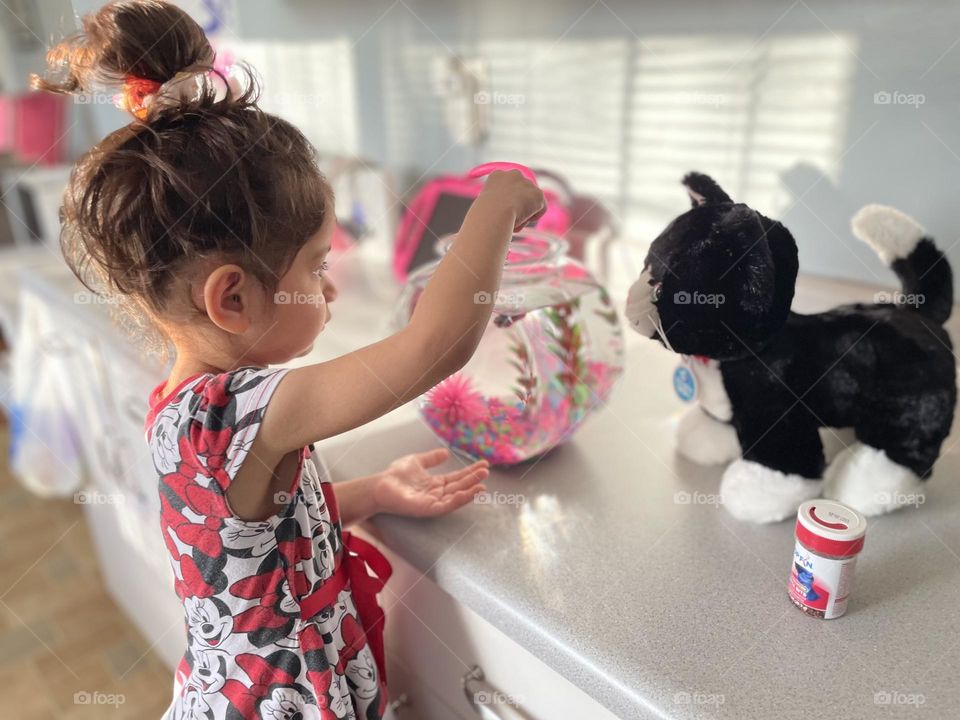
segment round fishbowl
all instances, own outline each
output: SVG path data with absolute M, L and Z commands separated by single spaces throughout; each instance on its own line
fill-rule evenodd
M 442 442 L 456 452 L 500 466 L 513 465 L 538 456 L 568 439 L 591 411 L 604 404 L 623 369 L 623 337 L 618 315 L 607 292 L 584 266 L 565 255 L 566 243 L 558 237 L 527 229 L 515 234 L 506 258 L 500 290 L 495 296 L 479 292 L 474 301 L 494 304 L 491 320 L 472 359 L 461 369 L 422 395 L 418 402 L 422 418 Z M 439 260 L 419 269 L 410 276 L 399 301 L 398 321 L 406 323 Z M 443 238 L 437 243 L 442 255 L 450 245 L 451 238 Z

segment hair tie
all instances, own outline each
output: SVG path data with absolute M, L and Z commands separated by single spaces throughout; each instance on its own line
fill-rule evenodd
M 131 76 L 127 76 L 124 81 L 121 93 L 115 96 L 113 100 L 115 106 L 130 113 L 139 120 L 145 120 L 148 114 L 150 104 L 162 87 L 162 83 L 148 79 Z
M 133 76 L 127 76 L 124 81 L 121 92 L 114 96 L 113 103 L 116 107 L 130 113 L 140 121 L 146 120 L 153 103 L 160 99 L 166 103 L 178 103 L 185 99 L 192 100 L 201 96 L 208 81 L 225 86 L 223 89 L 226 95 L 236 97 L 242 93 L 232 73 L 233 63 L 232 56 L 228 55 L 217 60 L 212 70 L 190 69 L 179 72 L 171 79 L 163 83 Z

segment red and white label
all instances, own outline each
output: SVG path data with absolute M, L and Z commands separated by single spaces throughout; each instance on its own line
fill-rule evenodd
M 789 582 L 789 593 L 794 602 L 810 610 L 811 614 L 828 619 L 840 617 L 846 612 L 848 594 L 852 589 L 857 556 L 840 559 L 827 558 L 810 552 L 798 541 L 795 546 L 792 569 Z

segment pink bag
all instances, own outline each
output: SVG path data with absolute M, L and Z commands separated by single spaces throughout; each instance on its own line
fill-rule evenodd
M 18 162 L 25 164 L 54 165 L 64 162 L 66 154 L 65 125 L 67 106 L 65 97 L 39 92 L 32 92 L 17 96 L 14 101 L 12 130 L 13 134 L 13 150 Z
M 435 244 L 438 239 L 458 231 L 469 208 L 483 187 L 482 176 L 499 169 L 516 169 L 536 183 L 536 177 L 530 169 L 515 163 L 493 162 L 478 166 L 465 175 L 444 175 L 427 182 L 408 205 L 395 239 L 393 265 L 394 274 L 399 281 L 405 281 L 411 271 L 437 258 Z M 535 225 L 536 229 L 563 237 L 570 228 L 571 216 L 566 199 L 559 194 L 548 189 L 544 191 L 548 209 Z

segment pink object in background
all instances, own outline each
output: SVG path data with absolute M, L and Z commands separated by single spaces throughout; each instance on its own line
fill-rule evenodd
M 18 162 L 25 164 L 54 165 L 65 162 L 65 133 L 66 99 L 60 96 L 37 92 L 18 95 L 7 95 L 0 97 L 0 152 L 12 154 Z
M 8 95 L 0 95 L 0 155 L 12 153 L 14 148 L 14 106 L 13 97 Z

